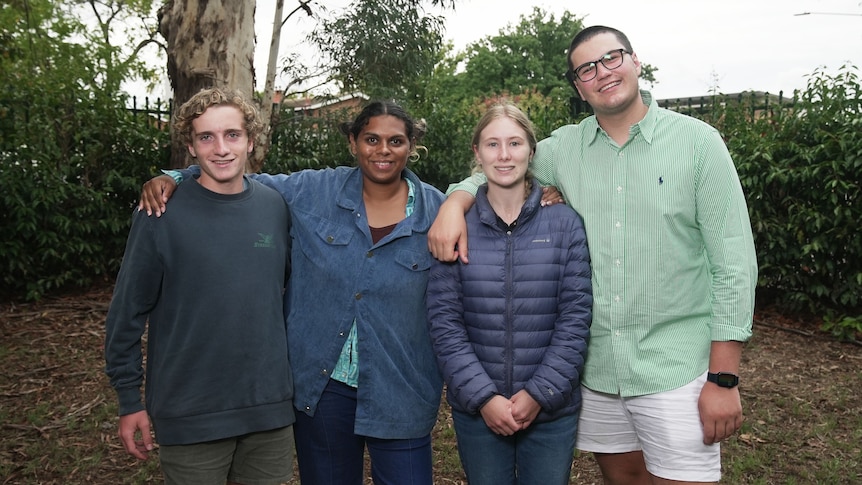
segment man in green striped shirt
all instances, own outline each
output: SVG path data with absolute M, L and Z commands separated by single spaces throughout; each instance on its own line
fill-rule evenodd
M 658 107 L 649 92 L 639 90 L 640 62 L 622 31 L 597 25 L 580 31 L 569 48 L 569 77 L 580 96 L 592 106 L 596 114 L 577 125 L 564 126 L 539 143 L 531 170 L 541 183 L 558 187 L 569 204 L 584 218 L 593 268 L 594 314 L 585 371 L 582 377 L 585 397 L 579 427 L 578 448 L 594 452 L 605 479 L 609 484 L 718 482 L 720 475 L 720 441 L 735 433 L 743 423 L 737 376 L 743 343 L 751 336 L 757 269 L 755 250 L 745 198 L 733 163 L 719 132 L 705 123 Z M 436 259 L 468 261 L 466 233 L 463 216 L 483 178 L 476 176 L 453 186 L 429 234 L 429 248 Z

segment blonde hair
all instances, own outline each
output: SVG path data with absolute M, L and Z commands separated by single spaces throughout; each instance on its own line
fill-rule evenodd
M 243 115 L 244 128 L 248 137 L 254 144 L 254 149 L 258 147 L 258 139 L 264 131 L 264 126 L 261 120 L 257 107 L 244 96 L 241 91 L 218 88 L 210 88 L 201 90 L 187 101 L 179 108 L 174 116 L 172 129 L 176 138 L 184 145 L 189 145 L 192 141 L 192 122 L 212 106 L 224 105 L 236 107 Z

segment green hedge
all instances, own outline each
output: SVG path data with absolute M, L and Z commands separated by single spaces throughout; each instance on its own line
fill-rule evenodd
M 776 111 L 767 116 L 762 113 L 751 120 L 751 106 L 729 105 L 718 113 L 717 125 L 725 135 L 747 196 L 758 254 L 760 295 L 765 299 L 774 301 L 793 309 L 812 311 L 822 315 L 859 316 L 862 291 L 862 239 L 858 234 L 858 222 L 862 217 L 860 182 L 862 178 L 862 93 L 855 68 L 847 66 L 834 76 L 818 70 L 809 79 L 807 89 L 798 93 L 791 108 Z
M 37 299 L 50 291 L 85 287 L 102 278 L 113 278 L 119 266 L 128 233 L 132 210 L 139 194 L 141 182 L 152 175 L 158 166 L 166 166 L 168 153 L 168 135 L 142 118 L 134 116 L 113 100 L 52 98 L 50 102 L 27 105 L 0 98 L 0 126 L 3 136 L 0 140 L 0 202 L 0 228 L 4 235 L 0 248 L 2 279 L 0 294 L 5 298 Z

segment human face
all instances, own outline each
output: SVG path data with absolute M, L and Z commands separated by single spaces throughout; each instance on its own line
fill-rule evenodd
M 477 162 L 482 168 L 490 188 L 495 187 L 504 188 L 523 187 L 532 153 L 527 134 L 523 128 L 510 118 L 502 117 L 492 120 L 482 131 L 479 138 L 479 144 L 473 147 Z
M 641 71 L 641 66 L 636 54 L 623 54 L 624 59 L 621 66 L 612 70 L 608 69 L 600 62 L 596 65 L 597 73 L 596 77 L 586 82 L 579 80 L 575 81 L 575 86 L 582 99 L 588 102 L 598 116 L 623 114 L 638 109 L 638 103 L 642 104 L 639 91 L 638 78 Z M 576 47 L 571 55 L 572 64 L 577 67 L 600 58 L 610 52 L 625 48 L 613 33 L 599 33 Z
M 226 194 L 238 193 L 243 190 L 243 175 L 245 171 L 248 155 L 253 151 L 253 142 L 248 138 L 242 113 L 237 107 L 228 105 L 217 105 L 209 108 L 192 122 L 192 142 L 188 147 L 190 153 L 197 159 L 201 169 L 201 174 L 198 180 L 201 185 L 214 192 Z
M 372 116 L 356 137 L 350 136 L 350 150 L 357 158 L 357 162 L 366 182 L 386 185 L 400 182 L 402 172 L 406 166 L 408 158 L 412 150 L 412 142 L 408 138 L 404 121 L 391 115 Z

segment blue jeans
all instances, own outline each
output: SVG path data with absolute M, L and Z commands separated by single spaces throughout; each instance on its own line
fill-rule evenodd
M 480 415 L 473 415 L 452 410 L 453 419 L 461 462 L 470 485 L 564 485 L 568 483 L 574 451 L 578 419 L 577 414 L 562 417 L 549 422 L 533 424 L 528 428 L 509 436 L 498 435 L 489 429 Z
M 417 439 L 381 439 L 353 434 L 356 405 L 356 389 L 335 380 L 330 380 L 319 402 L 314 416 L 310 417 L 303 412 L 297 412 L 294 431 L 300 480 L 303 485 L 362 485 L 364 481 L 364 451 L 367 446 L 371 462 L 371 473 L 375 485 L 432 485 L 432 451 L 430 434 Z

